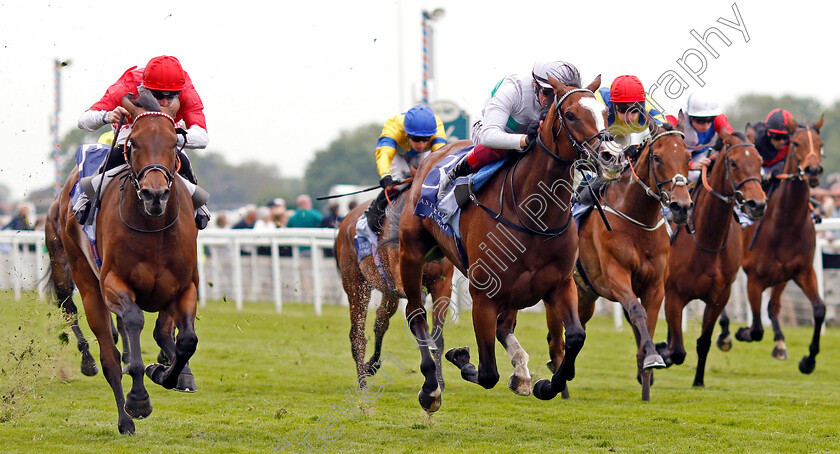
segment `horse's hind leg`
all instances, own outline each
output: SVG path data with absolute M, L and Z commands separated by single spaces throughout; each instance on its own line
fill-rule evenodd
M 172 389 L 177 386 L 180 375 L 185 369 L 189 360 L 195 352 L 198 340 L 194 327 L 194 323 L 196 312 L 197 292 L 194 282 L 180 295 L 180 299 L 167 306 L 165 310 L 176 324 L 178 332 L 175 344 L 174 356 L 170 367 L 155 363 L 146 367 L 146 374 L 153 382 L 162 386 L 167 389 Z
M 380 366 L 380 361 L 382 345 L 385 334 L 389 328 L 390 323 L 390 319 L 396 312 L 399 306 L 399 298 L 395 295 L 389 294 L 382 297 L 381 303 L 377 309 L 374 325 L 374 351 L 368 362 L 364 364 L 368 374 L 372 375 L 376 373 Z M 362 352 L 362 361 L 364 358 L 364 352 Z M 362 324 L 362 332 L 364 329 L 364 324 Z
M 665 311 L 668 328 L 668 332 L 667 341 L 656 345 L 657 350 L 665 362 L 666 368 L 674 364 L 678 365 L 683 364 L 686 356 L 682 328 L 682 320 L 683 312 L 686 302 L 674 289 L 666 287 L 665 304 Z
M 526 396 L 531 394 L 531 377 L 528 367 L 529 355 L 522 347 L 514 334 L 516 323 L 516 311 L 506 311 L 499 315 L 496 333 L 497 339 L 506 350 L 510 357 L 514 370 L 509 379 L 508 386 L 515 394 Z
M 719 320 L 719 324 L 721 331 L 717 339 L 716 344 L 721 351 L 727 352 L 731 350 L 732 346 L 732 337 L 729 328 L 730 321 L 727 313 L 724 308 L 721 313 Z
M 787 360 L 788 356 L 785 342 L 785 338 L 778 319 L 781 305 L 781 296 L 787 282 L 772 287 L 771 296 L 768 305 L 768 314 L 774 333 L 774 347 L 771 354 L 773 358 L 781 360 Z
M 755 279 L 748 275 L 747 290 L 748 299 L 750 303 L 752 315 L 752 323 L 751 327 L 741 327 L 736 331 L 735 338 L 740 341 L 747 342 L 760 341 L 763 337 L 763 327 L 761 323 L 761 316 L 760 309 L 761 305 L 762 293 L 766 287 Z
M 163 359 L 171 365 L 170 358 L 174 358 L 176 350 L 175 333 L 175 322 L 166 312 L 159 312 L 153 333 L 153 336 L 161 351 L 158 356 L 158 361 L 162 364 L 166 364 L 161 361 Z M 195 380 L 187 363 L 179 375 L 175 390 L 190 393 L 197 391 L 197 386 Z
M 547 322 L 550 338 L 550 350 L 555 354 L 555 348 L 565 349 L 562 359 L 550 381 L 543 379 L 534 384 L 533 394 L 541 400 L 548 400 L 553 398 L 559 393 L 564 392 L 563 397 L 568 398 L 566 391 L 568 381 L 572 380 L 575 375 L 575 361 L 584 344 L 586 335 L 579 317 L 577 291 L 574 280 L 570 277 L 553 289 L 544 297 Z M 564 327 L 566 332 L 564 337 Z
M 428 276 L 424 273 L 424 281 L 428 280 L 427 286 L 432 297 L 433 305 L 433 320 L 432 337 L 435 343 L 435 348 L 432 353 L 436 364 L 436 372 L 437 378 L 442 390 L 446 389 L 442 371 L 442 361 L 445 345 L 444 346 L 443 328 L 447 323 L 447 312 L 450 306 L 452 289 L 451 285 L 452 279 L 452 269 L 451 264 L 447 270 L 440 266 L 433 266 L 427 265 L 426 268 L 431 268 L 428 273 L 436 273 L 432 276 Z M 452 309 L 457 311 L 457 307 Z
M 808 266 L 803 272 L 793 279 L 800 287 L 812 303 L 814 322 L 814 329 L 811 343 L 809 347 L 809 354 L 802 359 L 799 364 L 799 368 L 802 373 L 807 374 L 812 373 L 816 365 L 815 358 L 819 352 L 820 340 L 820 335 L 825 318 L 826 307 L 824 302 L 819 295 L 815 272 L 812 267 Z
M 351 325 L 349 335 L 352 355 L 356 365 L 358 382 L 360 387 L 365 387 L 365 377 L 375 373 L 369 370 L 369 364 L 365 363 L 366 338 L 365 333 L 366 320 L 371 293 L 371 287 L 355 263 L 352 263 L 353 269 L 349 269 L 349 266 L 341 269 L 342 284 L 348 297 L 350 318 Z
M 54 225 L 55 219 L 50 219 L 46 225 L 46 244 L 50 258 L 50 266 L 49 275 L 50 283 L 57 296 L 57 303 L 63 312 L 66 319 L 71 321 L 71 328 L 77 340 L 77 347 L 81 354 L 81 372 L 87 376 L 95 376 L 99 371 L 95 360 L 89 350 L 89 345 L 78 324 L 78 309 L 73 300 L 73 294 L 75 286 L 69 267 L 68 260 Z M 51 208 L 50 216 L 54 215 Z

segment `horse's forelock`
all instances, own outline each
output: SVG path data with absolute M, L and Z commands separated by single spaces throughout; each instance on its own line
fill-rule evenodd
M 738 131 L 734 131 L 731 135 L 732 135 L 736 137 L 742 141 L 747 141 L 746 135 L 742 132 Z
M 142 108 L 147 111 L 151 111 L 160 112 L 161 110 L 160 105 L 151 93 L 147 90 L 139 90 L 139 98 L 131 101 L 136 105 Z

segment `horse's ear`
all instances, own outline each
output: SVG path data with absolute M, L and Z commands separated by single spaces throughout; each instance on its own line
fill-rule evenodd
M 791 118 L 786 119 L 786 125 L 791 135 L 795 133 L 798 126 L 795 120 L 791 117 Z
M 685 119 L 685 115 L 682 110 L 681 108 L 678 113 L 678 121 L 676 126 L 677 130 L 682 131 L 684 131 Z
M 569 91 L 573 88 L 564 84 L 558 80 L 549 75 L 548 80 L 549 84 L 554 88 L 556 94 L 560 97 Z
M 599 88 L 601 84 L 601 76 L 600 74 L 585 88 L 592 92 L 594 92 L 599 89 Z
M 121 104 L 129 113 L 130 117 L 136 117 L 137 114 L 141 113 L 142 109 L 138 106 L 137 107 L 127 95 L 122 98 Z
M 814 124 L 814 128 L 819 134 L 819 132 L 823 125 L 824 115 L 825 114 L 821 114 L 820 119 Z
M 728 139 L 732 134 L 729 133 L 726 129 L 727 128 L 721 128 L 719 136 L 724 141 L 728 140 Z
M 745 135 L 747 139 L 750 143 L 755 143 L 755 130 L 751 124 L 747 123 L 745 127 Z

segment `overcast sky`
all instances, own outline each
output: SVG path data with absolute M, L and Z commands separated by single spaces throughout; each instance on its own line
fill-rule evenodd
M 371 122 L 379 123 L 420 101 L 422 84 L 422 43 L 421 10 L 445 9 L 444 16 L 435 22 L 435 79 L 431 84 L 433 100 L 450 100 L 476 117 L 492 87 L 506 74 L 530 72 L 534 59 L 565 59 L 580 68 L 585 84 L 601 73 L 604 85 L 620 74 L 637 74 L 648 89 L 660 79 L 680 80 L 689 87 L 672 101 L 661 87 L 652 95 L 672 110 L 681 106 L 687 94 L 702 87 L 678 62 L 697 71 L 706 63 L 699 80 L 726 105 L 745 92 L 814 96 L 827 105 L 839 99 L 836 15 L 826 9 L 828 3 L 815 1 L 781 2 L 752 0 L 691 2 L 598 1 L 397 1 L 214 2 L 185 0 L 132 2 L 0 0 L 0 142 L 4 159 L 0 171 L 0 183 L 10 187 L 15 198 L 53 182 L 51 119 L 55 104 L 53 60 L 71 60 L 61 71 L 61 135 L 76 127 L 76 120 L 126 69 L 162 54 L 178 56 L 204 101 L 210 139 L 209 150 L 222 153 L 232 164 L 255 160 L 278 166 L 283 176 L 301 176 L 311 158 L 344 131 Z M 718 36 L 709 36 L 709 50 L 690 35 L 692 30 L 703 36 L 713 26 L 731 43 L 728 47 Z M 742 26 L 732 7 L 736 3 Z M 372 142 L 371 167 L 375 166 Z

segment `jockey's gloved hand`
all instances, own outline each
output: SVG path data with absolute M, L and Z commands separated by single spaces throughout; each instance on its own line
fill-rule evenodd
M 391 176 L 392 175 L 386 175 L 380 179 L 379 184 L 381 188 L 385 189 L 393 184 L 393 180 Z
M 538 134 L 539 134 L 540 120 L 535 120 L 530 124 L 528 129 L 526 133 L 526 144 L 522 151 L 525 152 L 532 150 L 535 147 Z

